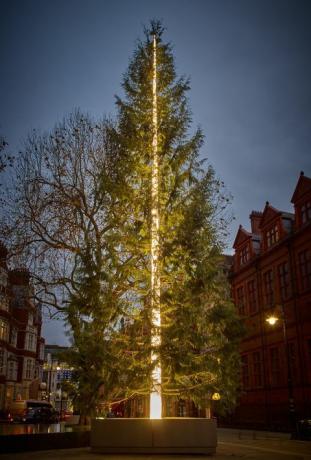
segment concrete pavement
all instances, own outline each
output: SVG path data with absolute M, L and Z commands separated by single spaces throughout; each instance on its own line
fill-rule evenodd
M 218 429 L 218 446 L 216 455 L 212 458 L 216 460 L 237 460 L 241 459 L 246 460 L 311 460 L 311 441 L 302 441 L 290 440 L 288 435 L 284 434 L 242 430 Z M 111 455 L 95 454 L 91 453 L 89 448 L 81 448 L 77 449 L 70 449 L 4 454 L 0 456 L 1 460 L 104 460 L 145 460 L 150 460 L 155 458 L 157 460 L 198 460 L 198 456 L 192 455 L 158 455 L 154 456 L 150 455 Z
M 279 459 L 290 460 L 311 460 L 311 441 L 307 441 L 291 440 L 289 434 L 285 433 L 279 433 L 259 431 L 227 429 L 224 429 L 218 428 L 218 454 L 224 449 L 228 452 L 231 449 L 233 455 L 240 454 L 245 456 L 240 458 L 268 459 L 275 460 Z

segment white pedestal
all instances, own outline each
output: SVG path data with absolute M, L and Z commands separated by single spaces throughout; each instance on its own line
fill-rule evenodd
M 215 454 L 217 445 L 216 420 L 201 418 L 168 418 L 152 420 L 153 419 L 131 418 L 109 418 L 107 419 L 92 419 L 91 424 L 91 448 L 93 452 L 108 453 L 151 453 L 164 453 L 181 454 L 186 453 L 211 455 Z

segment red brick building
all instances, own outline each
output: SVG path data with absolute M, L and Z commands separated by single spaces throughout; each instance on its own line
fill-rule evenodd
M 242 369 L 242 397 L 231 422 L 238 425 L 276 429 L 286 429 L 290 426 L 289 407 L 294 408 L 297 419 L 311 417 L 311 179 L 301 174 L 291 200 L 294 207 L 294 214 L 277 210 L 267 202 L 262 213 L 254 211 L 250 214 L 251 231 L 246 230 L 240 226 L 233 246 L 235 250 L 234 261 L 231 276 L 232 291 L 235 303 L 246 326 L 247 334 L 241 345 Z M 278 318 L 275 325 L 271 325 L 265 320 L 272 315 Z M 288 382 L 288 364 L 291 378 Z
M 9 271 L 7 265 L 7 251 L 4 245 L 0 242 L 0 412 L 5 411 L 9 406 L 11 400 L 18 399 L 37 399 L 39 392 L 39 386 L 42 379 L 42 371 L 44 356 L 44 340 L 41 336 L 41 329 L 42 321 L 40 307 L 32 301 L 33 296 L 29 273 L 25 270 L 17 270 Z

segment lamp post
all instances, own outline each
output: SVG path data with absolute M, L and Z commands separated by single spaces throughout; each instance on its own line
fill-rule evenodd
M 292 438 L 296 438 L 297 433 L 296 420 L 295 407 L 294 400 L 293 383 L 291 361 L 291 357 L 288 339 L 287 330 L 287 326 L 284 307 L 281 303 L 280 308 L 282 325 L 283 337 L 286 358 L 287 378 L 288 399 L 289 421 L 292 437 Z M 274 326 L 279 320 L 279 319 L 276 315 L 272 315 L 268 317 L 267 316 L 266 321 L 270 326 Z
M 50 402 L 51 398 L 51 389 L 52 377 L 53 365 L 53 361 L 51 356 L 50 368 L 49 366 L 48 375 L 48 402 Z
M 62 412 L 62 392 L 61 383 L 60 381 L 59 392 L 60 404 L 60 408 L 59 413 L 60 411 L 60 420 L 61 422 Z M 60 366 L 57 366 L 56 371 L 57 369 L 57 381 L 58 379 L 58 374 L 61 369 Z M 57 384 L 58 386 L 58 383 Z

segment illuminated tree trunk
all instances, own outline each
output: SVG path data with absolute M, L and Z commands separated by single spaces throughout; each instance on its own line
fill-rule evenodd
M 159 259 L 159 230 L 160 224 L 159 201 L 159 176 L 158 153 L 157 116 L 157 59 L 156 36 L 153 34 L 153 100 L 152 109 L 153 118 L 152 163 L 151 209 L 151 304 L 152 326 L 151 344 L 153 349 L 151 353 L 151 361 L 156 363 L 152 373 L 152 388 L 150 396 L 150 418 L 161 418 L 162 407 L 161 388 L 161 366 L 156 348 L 160 345 L 161 341 L 160 328 L 161 324 L 160 305 L 160 282 Z

